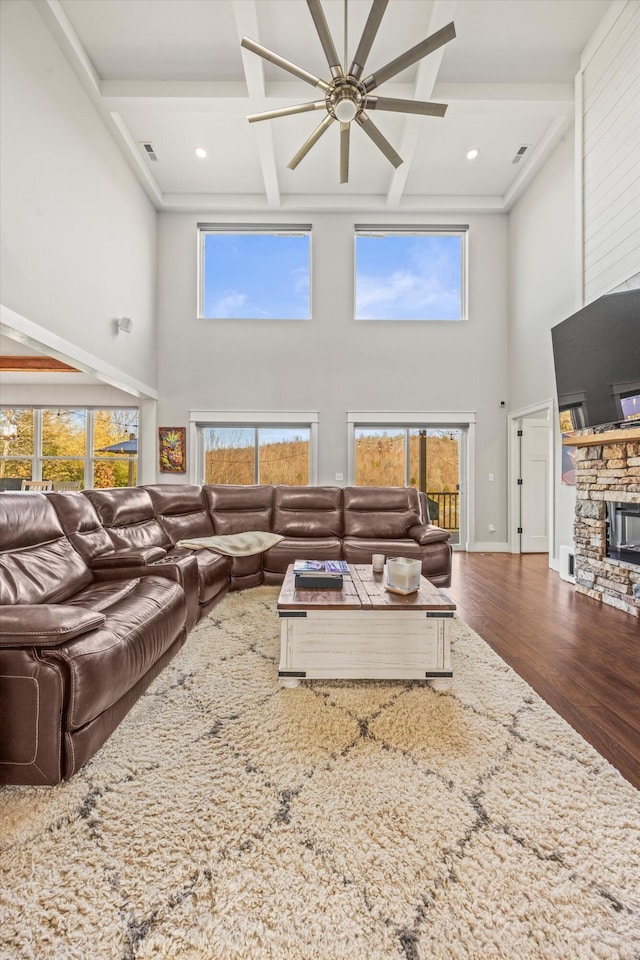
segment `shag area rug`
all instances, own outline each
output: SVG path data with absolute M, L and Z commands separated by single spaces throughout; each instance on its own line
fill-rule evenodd
M 278 687 L 279 626 L 274 587 L 230 595 L 192 633 L 185 646 L 95 758 L 70 782 L 54 788 L 11 787 L 0 790 L 0 956 L 19 960 L 165 960 L 415 960 L 636 958 L 640 957 L 640 794 L 541 700 L 488 646 L 459 620 L 454 626 L 454 683 L 449 693 L 436 692 L 419 681 L 311 681 L 293 690 Z

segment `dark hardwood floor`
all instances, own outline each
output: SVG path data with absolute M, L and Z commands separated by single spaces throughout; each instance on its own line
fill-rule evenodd
M 547 554 L 511 554 L 454 553 L 452 587 L 447 591 L 457 605 L 458 613 L 543 699 L 606 758 L 628 780 L 640 790 L 640 620 L 577 593 L 574 587 L 548 568 Z

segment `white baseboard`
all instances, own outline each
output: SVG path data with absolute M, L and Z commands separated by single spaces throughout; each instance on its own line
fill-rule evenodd
M 468 551 L 471 552 L 505 553 L 509 551 L 508 543 L 504 542 L 495 542 L 493 541 L 484 543 L 480 542 L 469 543 L 468 547 Z

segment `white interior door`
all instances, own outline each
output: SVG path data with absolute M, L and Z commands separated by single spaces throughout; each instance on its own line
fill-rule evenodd
M 549 502 L 548 487 L 549 465 L 549 422 L 545 420 L 530 419 L 526 417 L 522 419 L 520 487 L 521 493 L 521 552 L 549 552 L 548 530 L 549 526 Z

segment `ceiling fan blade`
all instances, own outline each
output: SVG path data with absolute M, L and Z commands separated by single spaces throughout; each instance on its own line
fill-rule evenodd
M 319 100 L 295 105 L 274 110 L 247 116 L 247 120 L 251 123 L 259 121 L 303 113 L 324 108 L 326 108 L 325 100 Z
M 312 17 L 333 77 L 335 78 L 344 76 L 337 52 L 322 8 L 320 0 L 306 0 Z
M 357 79 L 361 77 L 367 59 L 389 0 L 374 0 L 352 63 L 349 69 L 349 75 L 353 76 Z
M 335 122 L 333 117 L 328 114 L 318 126 L 288 164 L 289 169 L 294 170 L 300 162 L 314 145 L 326 131 L 333 122 Z
M 396 168 L 402 164 L 403 160 L 368 116 L 363 111 L 355 120 L 364 131 L 393 165 Z
M 365 97 L 365 108 L 369 110 L 379 109 L 377 110 L 443 117 L 449 105 L 431 102 L 371 96 Z
M 290 73 L 302 80 L 326 92 L 329 88 L 329 84 L 317 77 L 247 37 L 243 37 L 241 41 L 241 46 Z
M 350 123 L 340 123 L 340 184 L 348 183 L 349 177 L 349 159 L 350 137 Z
M 437 49 L 456 37 L 454 23 L 451 22 L 404 53 L 365 79 L 363 83 L 368 93 L 403 70 Z

